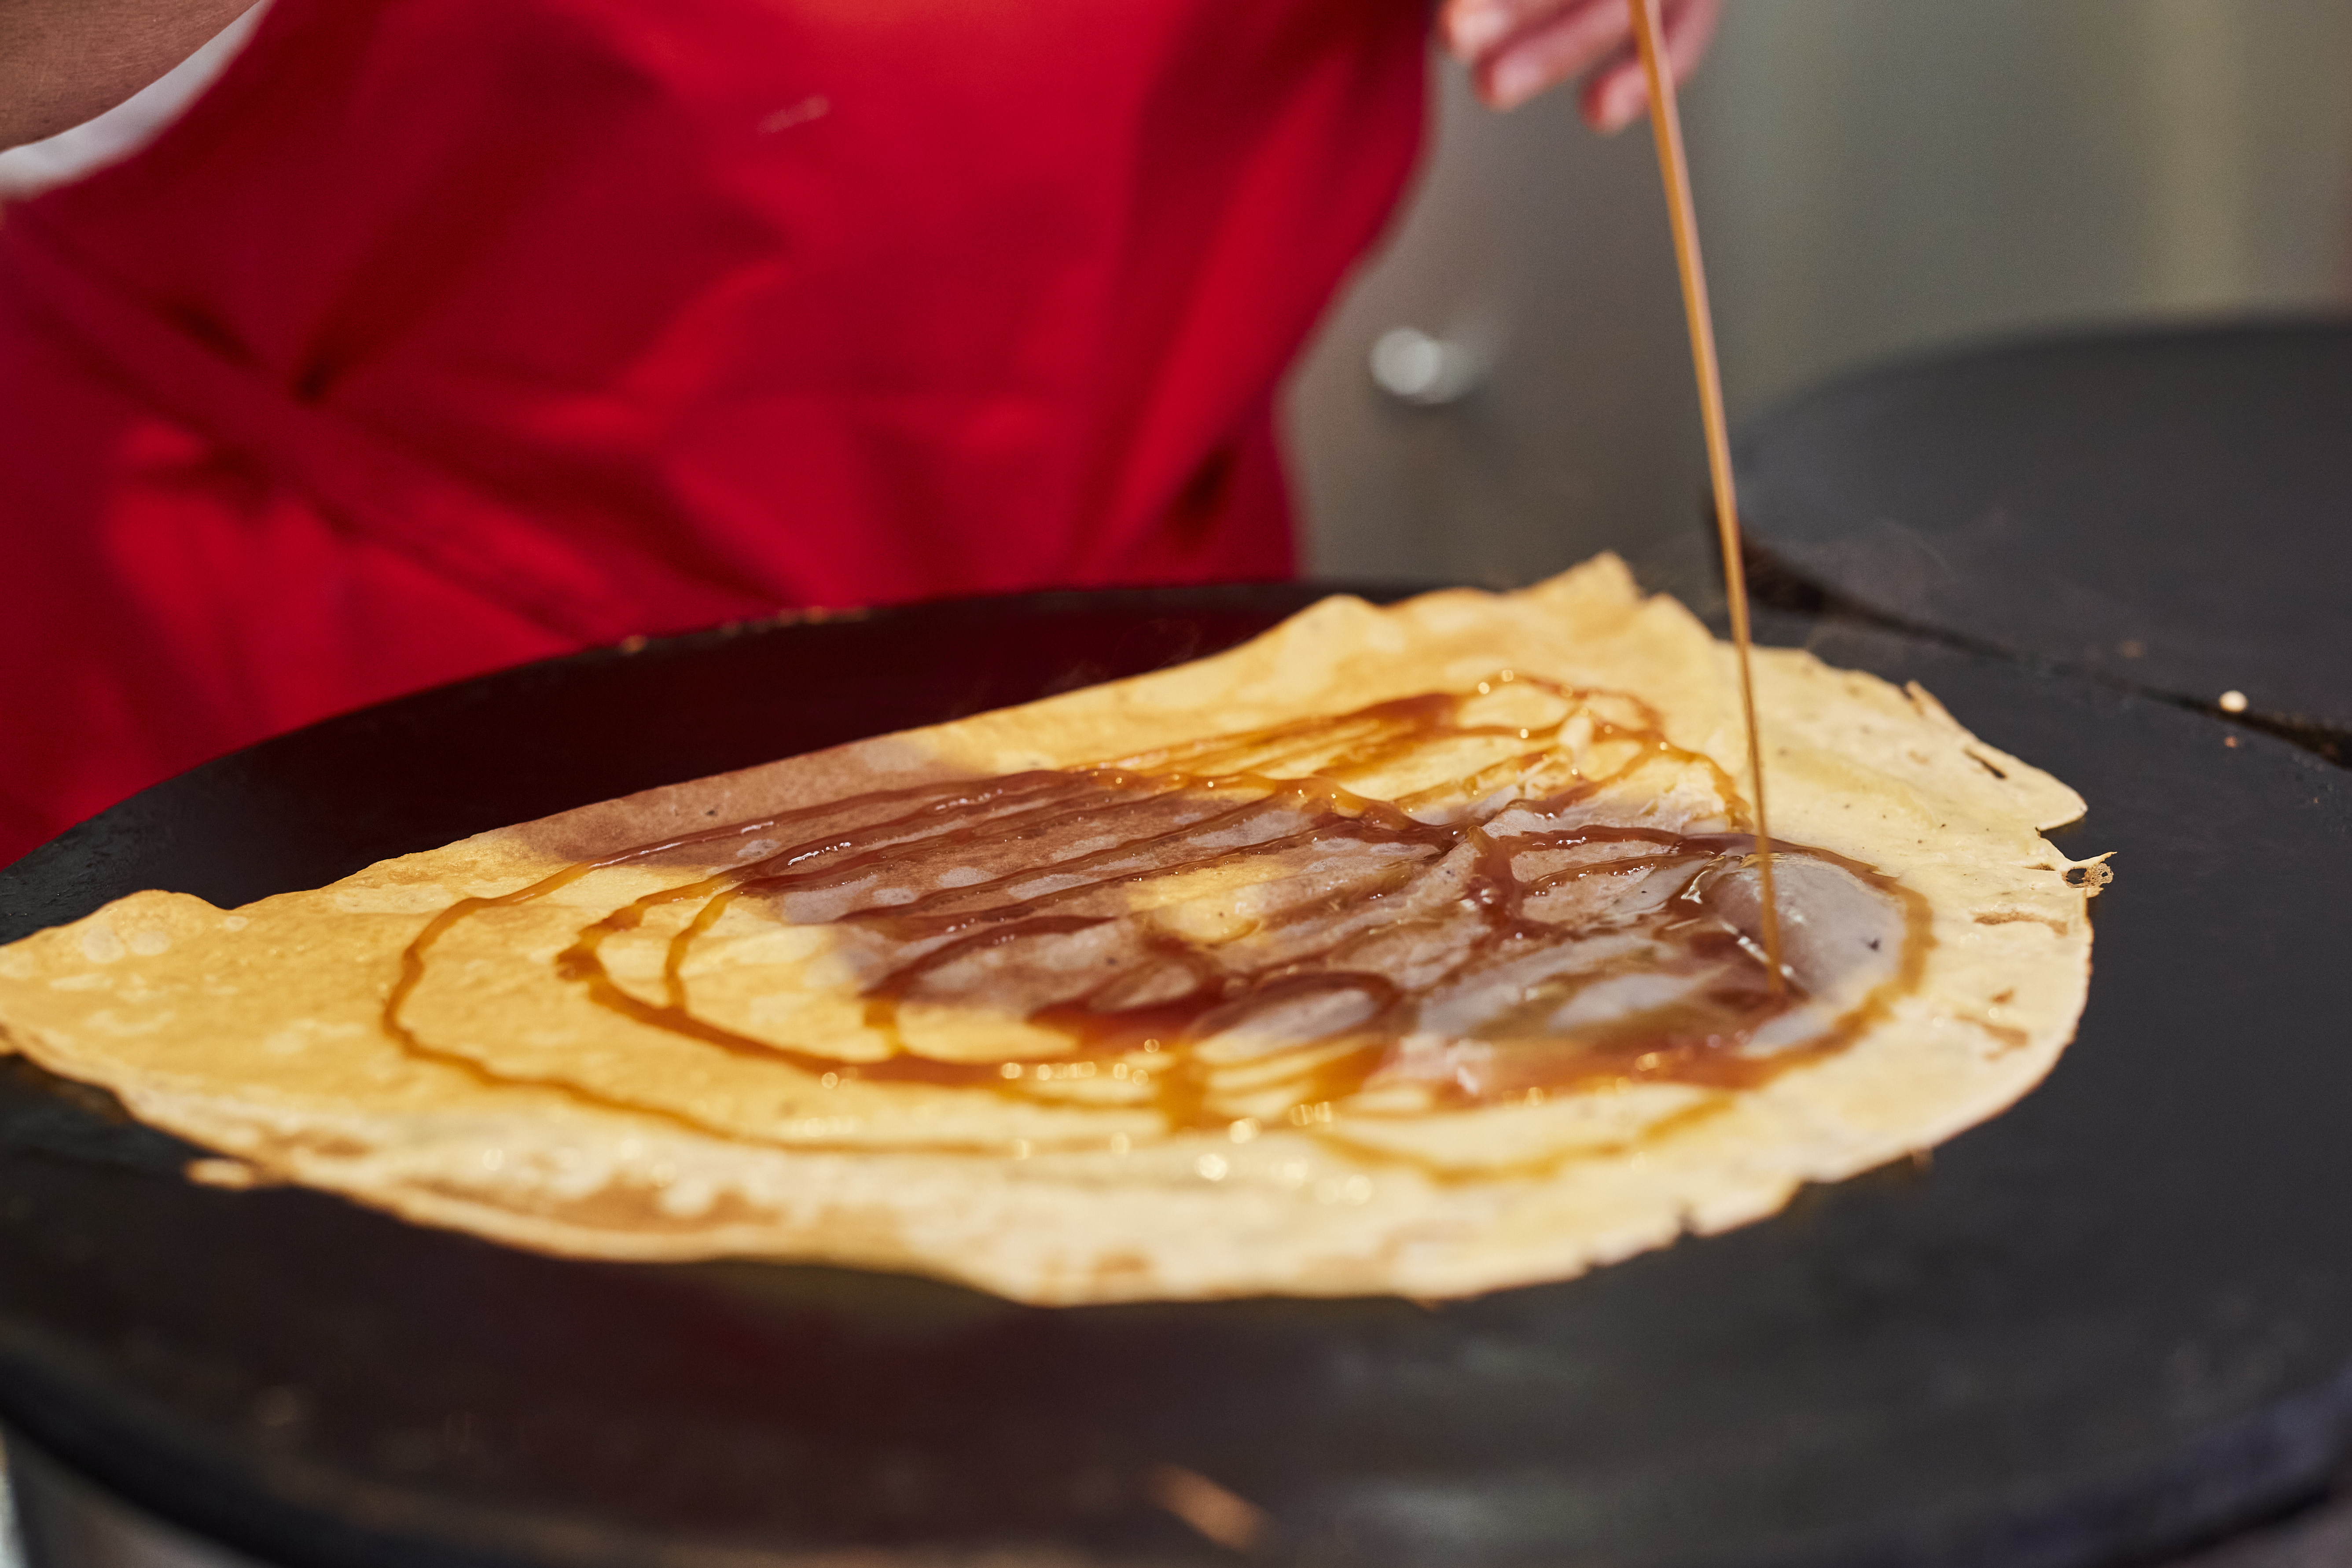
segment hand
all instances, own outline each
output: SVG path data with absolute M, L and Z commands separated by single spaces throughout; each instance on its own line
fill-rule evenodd
M 1633 38 L 1629 0 L 1444 0 L 1437 26 L 1449 50 L 1471 68 L 1474 85 L 1483 100 L 1496 109 L 1511 109 L 1568 79 L 1583 77 L 1580 108 L 1588 123 L 1612 133 L 1640 117 L 1647 109 L 1648 94 Z M 1703 56 L 1719 20 L 1721 0 L 1660 0 L 1667 58 L 1676 84 L 1685 79 Z
M 253 0 L 0 0 L 0 149 L 48 137 L 112 108 L 184 60 L 253 4 Z

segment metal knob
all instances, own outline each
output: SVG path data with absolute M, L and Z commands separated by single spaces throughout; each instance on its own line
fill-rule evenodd
M 1383 392 L 1403 403 L 1418 406 L 1435 406 L 1455 402 L 1474 389 L 1483 374 L 1482 357 L 1465 344 L 1405 325 L 1385 331 L 1372 345 L 1368 364 L 1372 382 Z

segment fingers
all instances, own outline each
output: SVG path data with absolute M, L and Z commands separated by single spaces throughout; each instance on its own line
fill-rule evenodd
M 1580 106 L 1584 118 L 1596 129 L 1613 134 L 1642 116 L 1649 107 L 1648 87 L 1636 49 L 1630 40 L 1587 78 Z M 1667 63 L 1672 79 L 1678 85 L 1687 80 L 1705 54 L 1719 23 L 1721 0 L 1663 0 L 1662 12 Z
M 1474 87 L 1489 106 L 1513 108 L 1554 85 L 1584 75 L 1583 113 L 1597 128 L 1614 132 L 1640 116 L 1647 105 L 1647 92 L 1633 42 L 1628 0 L 1445 0 L 1439 19 L 1441 32 L 1450 50 L 1471 66 Z M 1662 0 L 1668 58 L 1677 81 L 1685 79 L 1702 56 L 1719 19 L 1720 0 Z
M 1440 19 L 1450 48 L 1472 67 L 1473 85 L 1486 102 L 1497 109 L 1514 108 L 1555 84 L 1580 76 L 1608 58 L 1628 40 L 1631 26 L 1625 0 L 1450 0 Z

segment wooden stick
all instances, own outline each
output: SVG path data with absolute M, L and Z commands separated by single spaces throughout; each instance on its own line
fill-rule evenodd
M 1650 97 L 1650 114 L 1668 207 L 1700 398 L 1747 736 L 1756 845 L 1762 889 L 1761 923 L 1769 984 L 1777 995 L 1785 984 L 1761 742 L 1753 686 L 1748 600 L 1721 379 L 1675 90 L 1664 41 L 1659 0 L 1627 0 Z

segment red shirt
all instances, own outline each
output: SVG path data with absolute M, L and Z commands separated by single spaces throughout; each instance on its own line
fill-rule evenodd
M 1294 558 L 1270 416 L 1276 382 L 1342 275 L 1391 211 L 1420 142 L 1424 0 L 277 0 L 248 47 L 185 116 L 130 160 L 11 208 L 0 223 L 0 863 L 123 795 L 215 753 L 344 709 L 519 660 L 799 605 L 850 605 L 1013 588 L 1282 576 Z

